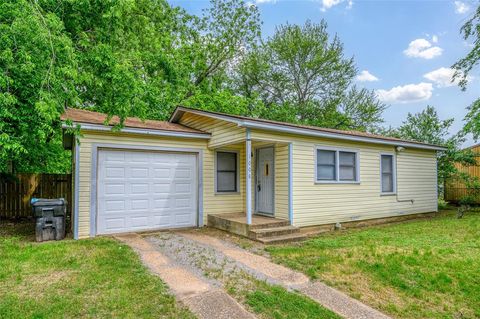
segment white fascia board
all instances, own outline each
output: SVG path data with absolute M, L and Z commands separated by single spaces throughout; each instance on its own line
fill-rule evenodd
M 317 137 L 337 139 L 360 142 L 397 146 L 401 146 L 411 148 L 442 151 L 447 149 L 444 147 L 429 145 L 424 145 L 402 141 L 396 141 L 384 140 L 379 138 L 358 136 L 316 131 L 308 129 L 296 127 L 290 127 L 272 124 L 247 121 L 243 121 L 239 126 L 256 129 L 269 130 L 286 133 L 296 134 Z
M 280 124 L 263 123 L 256 121 L 252 121 L 245 119 L 239 119 L 231 117 L 227 115 L 219 114 L 212 114 L 204 111 L 188 109 L 179 107 L 172 115 L 170 121 L 174 122 L 180 113 L 187 112 L 221 120 L 236 124 L 241 127 L 266 130 L 310 136 L 336 139 L 369 143 L 396 146 L 400 146 L 419 149 L 442 151 L 446 150 L 445 147 L 430 145 L 425 145 L 403 141 L 395 141 L 385 140 L 380 138 L 357 136 L 338 133 L 327 132 L 323 132 L 316 130 L 298 127 L 294 127 Z
M 118 131 L 124 133 L 140 134 L 156 136 L 167 136 L 185 138 L 211 139 L 211 134 L 207 133 L 202 133 L 182 132 L 162 130 L 143 129 L 139 128 L 124 127 Z M 92 124 L 82 123 L 76 123 L 74 122 L 72 126 L 66 124 L 62 124 L 62 128 L 74 128 L 79 124 L 81 130 L 97 131 L 107 131 L 114 132 L 110 126 Z

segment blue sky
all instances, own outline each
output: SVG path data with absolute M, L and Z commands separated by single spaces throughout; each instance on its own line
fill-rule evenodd
M 459 29 L 472 14 L 478 2 L 466 1 L 386 1 L 336 0 L 251 0 L 259 9 L 263 22 L 262 31 L 264 38 L 272 35 L 276 26 L 285 23 L 302 24 L 309 19 L 314 22 L 327 20 L 329 33 L 338 35 L 344 44 L 346 56 L 354 56 L 360 75 L 356 84 L 377 91 L 378 96 L 391 106 L 384 113 L 386 125 L 399 126 L 409 112 L 413 113 L 421 111 L 428 105 L 434 105 L 442 118 L 455 118 L 455 123 L 452 129 L 452 134 L 461 128 L 466 109 L 478 96 L 479 74 L 473 73 L 467 92 L 462 92 L 456 85 L 449 82 L 451 71 L 450 66 L 469 51 L 469 44 L 463 40 L 459 33 Z M 209 5 L 208 0 L 170 0 L 170 4 L 184 7 L 189 13 L 200 14 L 202 9 Z M 468 140 L 465 146 L 473 144 L 473 140 Z

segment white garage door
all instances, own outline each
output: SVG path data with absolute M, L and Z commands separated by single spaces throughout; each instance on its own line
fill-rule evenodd
M 197 217 L 197 179 L 196 156 L 192 154 L 178 153 L 107 150 L 100 150 L 98 155 L 97 208 L 97 234 L 104 234 L 155 229 L 189 227 L 196 225 Z

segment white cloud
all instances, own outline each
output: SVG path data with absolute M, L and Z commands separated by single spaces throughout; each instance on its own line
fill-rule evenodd
M 360 72 L 360 73 L 356 78 L 357 81 L 362 82 L 369 82 L 378 81 L 379 79 L 368 71 L 369 70 L 364 70 Z
M 353 6 L 353 0 L 321 0 L 322 5 L 321 10 L 322 11 L 324 12 L 331 8 L 344 2 L 347 2 L 347 6 L 346 7 L 347 9 L 351 9 Z
M 470 6 L 464 2 L 460 1 L 454 1 L 455 8 L 455 12 L 458 14 L 463 14 L 469 11 L 470 10 Z
M 392 89 L 388 90 L 377 90 L 376 93 L 379 99 L 384 102 L 389 103 L 408 103 L 421 101 L 428 100 L 432 95 L 433 87 L 431 83 L 422 82 L 417 84 L 409 84 L 402 86 L 393 87 Z
M 432 38 L 432 43 L 438 43 L 438 36 L 437 35 L 433 35 Z
M 438 86 L 436 87 L 448 87 L 457 85 L 460 79 L 456 79 L 452 83 L 452 80 L 455 70 L 451 68 L 448 68 L 442 67 L 438 69 L 430 72 L 423 75 L 423 77 L 433 82 Z M 470 81 L 474 78 L 472 76 L 468 76 L 466 81 Z
M 424 39 L 418 39 L 411 41 L 407 49 L 403 51 L 406 56 L 426 59 L 430 59 L 442 55 L 443 49 L 437 46 L 433 46 L 428 40 Z

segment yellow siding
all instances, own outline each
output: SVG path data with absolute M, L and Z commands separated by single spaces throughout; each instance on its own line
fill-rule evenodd
M 315 138 L 283 134 L 274 134 L 270 132 L 253 130 L 251 139 L 272 140 L 293 143 L 293 206 L 294 224 L 298 226 L 310 226 L 330 223 L 395 216 L 402 214 L 428 212 L 435 211 L 437 207 L 436 188 L 436 157 L 434 151 L 428 151 L 409 149 L 397 154 L 398 186 L 398 200 L 405 200 L 413 199 L 415 203 L 405 202 L 397 202 L 396 196 L 380 196 L 380 152 L 394 152 L 394 146 L 384 146 L 373 144 L 349 142 L 329 139 Z M 315 166 L 314 151 L 316 145 L 355 149 L 359 150 L 360 162 L 360 184 L 318 184 L 314 182 Z
M 205 167 L 205 170 L 210 170 L 210 174 L 213 179 L 212 185 L 204 189 L 204 206 L 210 209 L 204 209 L 204 214 L 216 214 L 238 212 L 243 212 L 245 204 L 245 144 L 246 132 L 244 128 L 240 128 L 236 125 L 228 122 L 190 113 L 185 113 L 181 118 L 179 123 L 205 132 L 211 133 L 211 138 L 208 142 L 208 149 L 213 159 L 215 155 L 214 150 L 235 150 L 239 151 L 240 169 L 239 173 L 240 177 L 239 193 L 233 194 L 216 194 L 214 187 L 215 168 L 214 165 L 210 168 Z
M 275 148 L 275 190 L 275 218 L 289 219 L 288 212 L 288 144 L 286 145 L 276 145 Z
M 109 133 L 91 132 L 83 131 L 83 135 L 80 139 L 79 190 L 79 238 L 89 237 L 90 231 L 90 197 L 92 158 L 92 144 L 97 143 L 120 144 L 144 146 L 167 147 L 176 148 L 194 148 L 203 150 L 203 184 L 204 201 L 203 205 L 204 213 L 204 223 L 206 223 L 207 214 L 216 213 L 222 213 L 242 211 L 243 207 L 242 194 L 226 195 L 215 195 L 214 190 L 214 151 L 207 148 L 207 140 L 189 139 L 182 138 L 162 137 L 116 133 Z M 244 159 L 244 152 L 242 150 L 239 158 Z M 244 167 L 244 160 L 240 164 Z
M 212 203 L 211 207 L 216 209 L 208 212 L 209 213 L 246 212 L 246 198 L 245 194 L 246 190 L 245 181 L 246 177 L 245 168 L 245 145 L 246 131 L 244 128 L 240 128 L 235 124 L 195 114 L 186 113 L 182 117 L 179 122 L 184 125 L 207 132 L 211 133 L 212 137 L 208 144 L 208 148 L 229 149 L 235 149 L 240 151 L 240 194 L 236 195 L 229 195 L 217 194 L 206 192 L 204 194 L 204 201 Z M 275 184 L 274 188 L 275 192 L 275 217 L 288 219 L 288 145 L 284 145 L 277 144 L 275 147 Z M 272 140 L 266 140 L 266 143 L 259 143 L 254 141 L 252 147 L 253 156 L 252 161 L 252 209 L 255 210 L 255 165 L 256 161 L 255 154 L 255 148 L 260 147 L 264 147 L 272 144 Z M 225 198 L 233 209 L 222 209 L 225 205 Z
M 279 134 L 267 131 L 251 130 L 253 154 L 256 148 L 274 144 L 275 150 L 275 217 L 288 219 L 288 143 L 293 143 L 293 200 L 294 224 L 298 226 L 307 226 L 346 221 L 394 216 L 409 213 L 431 212 L 436 210 L 436 160 L 434 151 L 407 149 L 397 155 L 398 183 L 398 196 L 400 200 L 414 199 L 414 203 L 406 202 L 397 202 L 396 196 L 380 196 L 380 153 L 388 151 L 393 152 L 395 147 L 363 143 L 345 142 L 329 139 L 313 138 L 290 134 Z M 179 120 L 182 124 L 211 133 L 213 138 L 206 140 L 152 136 L 105 132 L 92 132 L 84 131 L 80 139 L 79 188 L 79 237 L 88 237 L 90 233 L 90 204 L 92 143 L 100 143 L 179 148 L 193 148 L 203 150 L 203 207 L 205 224 L 208 214 L 238 212 L 245 211 L 245 130 L 233 124 L 197 115 L 187 113 Z M 360 174 L 361 182 L 357 184 L 315 184 L 314 180 L 315 168 L 314 150 L 316 145 L 320 145 L 358 149 L 360 153 Z M 214 189 L 215 167 L 215 149 L 233 149 L 239 151 L 240 167 L 240 192 L 235 194 L 216 194 Z M 255 156 L 252 160 L 252 208 L 255 209 Z
M 231 144 L 237 143 L 245 140 L 246 132 L 244 128 L 240 128 L 235 124 L 224 121 L 190 113 L 186 113 L 181 118 L 179 122 L 184 125 L 213 134 L 208 143 L 208 148 L 216 148 Z

